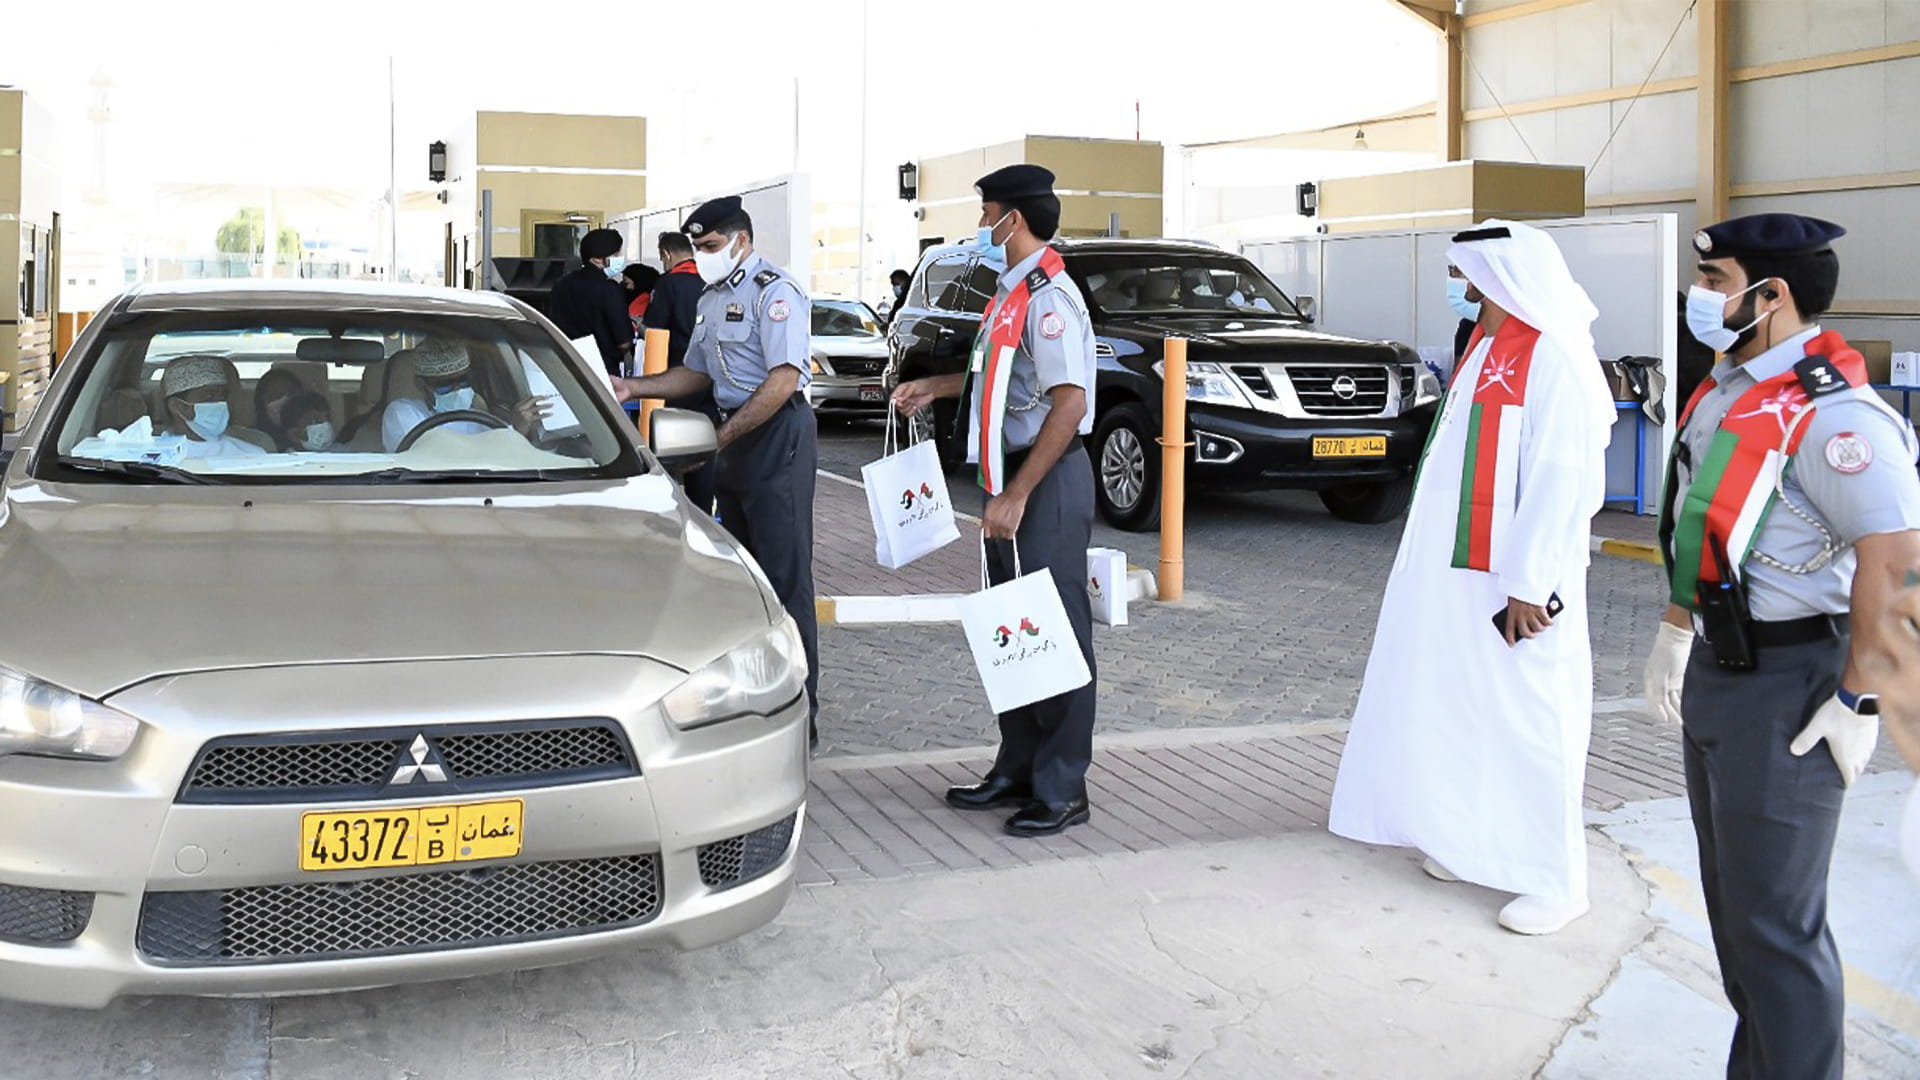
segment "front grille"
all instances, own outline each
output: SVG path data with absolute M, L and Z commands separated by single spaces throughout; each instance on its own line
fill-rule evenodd
M 7 885 L 0 885 L 0 941 L 30 945 L 53 945 L 72 941 L 78 938 L 90 922 L 95 894 Z
M 1276 400 L 1276 395 L 1265 368 L 1260 365 L 1235 365 L 1230 369 L 1255 396 L 1267 400 Z
M 829 361 L 835 374 L 842 376 L 880 376 L 887 361 L 883 358 L 851 358 L 831 357 Z
M 1386 409 L 1390 385 L 1388 369 L 1382 365 L 1349 366 L 1337 365 L 1287 365 L 1285 369 L 1301 406 L 1309 415 L 1335 417 L 1380 415 Z
M 214 740 L 204 747 L 190 770 L 177 801 L 189 803 L 261 803 L 332 799 L 412 798 L 581 782 L 635 775 L 637 771 L 622 731 L 610 720 L 523 723 L 231 737 Z M 444 783 L 395 783 L 402 766 L 416 764 L 413 749 L 420 738 L 426 739 L 426 763 L 441 765 L 447 778 Z
M 209 891 L 148 893 L 143 901 L 137 937 L 139 952 L 156 963 L 206 965 L 279 963 L 326 960 L 466 948 L 595 933 L 644 924 L 660 913 L 663 897 L 658 855 L 634 855 L 609 858 L 491 866 L 477 869 L 405 874 L 342 882 L 310 882 Z
M 701 879 L 709 888 L 722 889 L 741 884 L 763 875 L 779 864 L 789 848 L 797 820 L 797 814 L 752 832 L 700 847 L 697 852 Z

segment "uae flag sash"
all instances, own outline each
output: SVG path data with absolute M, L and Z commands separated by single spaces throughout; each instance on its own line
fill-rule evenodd
M 1539 331 L 1510 315 L 1495 335 L 1473 388 L 1452 564 L 1456 568 L 1490 571 L 1496 535 L 1508 527 L 1517 499 L 1521 433 L 1528 377 Z M 1483 337 L 1482 330 L 1476 326 L 1466 354 L 1470 356 Z M 1455 394 L 1466 389 L 1455 386 Z
M 1699 584 L 1721 582 L 1715 548 L 1719 548 L 1737 575 L 1776 501 L 1778 485 L 1803 439 L 1820 395 L 1867 383 L 1865 360 L 1834 331 L 1827 331 L 1807 342 L 1807 358 L 1785 373 L 1755 384 L 1729 407 L 1694 474 L 1684 501 L 1674 506 L 1679 444 L 1669 466 L 1660 530 L 1671 584 L 1670 602 L 1689 610 L 1696 609 Z M 1710 376 L 1702 382 L 1681 413 L 1678 430 L 1683 434 L 1696 406 L 1716 384 Z
M 1008 478 L 1004 475 L 1006 444 L 1004 426 L 1015 356 L 1026 324 L 1026 315 L 1031 296 L 1065 270 L 1061 255 L 1050 246 L 1043 249 L 1038 266 L 1019 281 L 1000 304 L 989 311 L 973 344 L 969 375 L 974 413 L 978 420 L 977 449 L 980 484 L 990 496 L 1002 493 Z

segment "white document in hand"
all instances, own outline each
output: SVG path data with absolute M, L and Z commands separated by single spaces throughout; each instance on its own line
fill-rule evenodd
M 589 369 L 600 375 L 609 394 L 616 394 L 612 374 L 607 371 L 601 358 L 596 340 L 589 335 L 569 341 L 574 349 Z
M 558 433 L 576 430 L 581 426 L 580 420 L 561 395 L 558 389 L 542 367 L 538 364 L 524 351 L 519 351 L 518 355 L 530 396 L 547 399 L 549 414 L 542 423 L 543 428 L 550 433 Z

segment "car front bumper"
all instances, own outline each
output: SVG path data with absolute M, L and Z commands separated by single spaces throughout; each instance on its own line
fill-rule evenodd
M 774 716 L 743 718 L 689 732 L 673 731 L 653 703 L 681 677 L 670 669 L 634 658 L 577 657 L 221 672 L 148 683 L 113 700 L 149 724 L 128 756 L 110 764 L 0 758 L 0 818 L 14 824 L 0 834 L 0 927 L 9 903 L 33 889 L 92 898 L 81 931 L 56 944 L 0 937 L 0 998 L 95 1009 L 127 994 L 252 995 L 296 994 L 442 979 L 565 963 L 637 946 L 701 947 L 747 933 L 773 919 L 790 895 L 806 796 L 807 710 L 804 695 Z M 181 801 L 182 780 L 207 738 L 263 733 L 257 716 L 245 701 L 327 702 L 321 709 L 280 708 L 269 731 L 309 733 L 407 725 L 422 710 L 382 708 L 459 687 L 462 700 L 494 704 L 420 716 L 422 726 L 484 723 L 488 716 L 555 716 L 554 686 L 567 687 L 559 715 L 611 717 L 626 734 L 638 775 L 576 784 L 498 789 L 476 794 L 408 788 L 403 798 L 205 805 Z M 470 803 L 505 799 L 524 801 L 523 850 L 513 858 L 442 866 L 315 872 L 300 870 L 301 814 L 311 811 Z M 527 934 L 495 933 L 395 947 L 392 925 L 375 934 L 350 923 L 321 933 L 314 919 L 438 919 L 426 900 L 410 913 L 404 899 L 434 896 L 448 918 L 471 919 L 470 904 L 510 904 L 504 889 L 526 879 L 544 881 L 540 900 L 568 925 Z M 216 955 L 184 960 L 173 950 L 182 940 L 207 945 L 247 935 L 352 943 L 384 936 L 385 947 L 371 952 L 342 949 L 237 960 Z M 730 882 L 702 860 L 750 835 L 763 840 L 755 874 Z M 616 922 L 567 907 L 590 884 L 626 915 Z M 488 916 L 494 929 L 524 927 L 533 915 L 507 909 Z M 402 898 L 400 909 L 355 904 L 359 895 Z M 202 912 L 204 925 L 166 915 L 181 910 Z M 625 876 L 596 880 L 597 868 L 618 865 Z M 242 907 L 254 913 L 251 926 L 234 925 Z M 168 956 L 156 957 L 153 943 L 165 939 Z
M 1189 482 L 1199 486 L 1243 489 L 1280 488 L 1317 490 L 1359 484 L 1391 482 L 1409 476 L 1417 465 L 1436 411 L 1431 404 L 1394 418 L 1347 420 L 1343 419 L 1283 420 L 1250 410 L 1190 405 L 1189 426 L 1196 444 L 1189 459 Z M 1314 447 L 1315 438 L 1381 436 L 1387 442 L 1385 455 L 1358 457 L 1316 457 Z

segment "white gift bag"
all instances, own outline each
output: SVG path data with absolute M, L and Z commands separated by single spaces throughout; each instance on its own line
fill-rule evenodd
M 898 452 L 895 415 L 890 407 L 882 458 L 861 468 L 876 539 L 876 558 L 880 566 L 896 570 L 960 538 L 938 452 L 930 440 L 915 443 Z
M 1094 620 L 1113 627 L 1128 624 L 1128 605 L 1127 554 L 1117 549 L 1096 547 L 1087 550 L 1088 574 L 1087 588 Z
M 1022 575 L 1015 552 L 1015 579 L 999 585 L 987 587 L 983 538 L 983 590 L 957 600 L 960 620 L 993 712 L 1007 712 L 1086 686 L 1092 677 L 1067 616 L 1052 574 L 1044 570 Z

